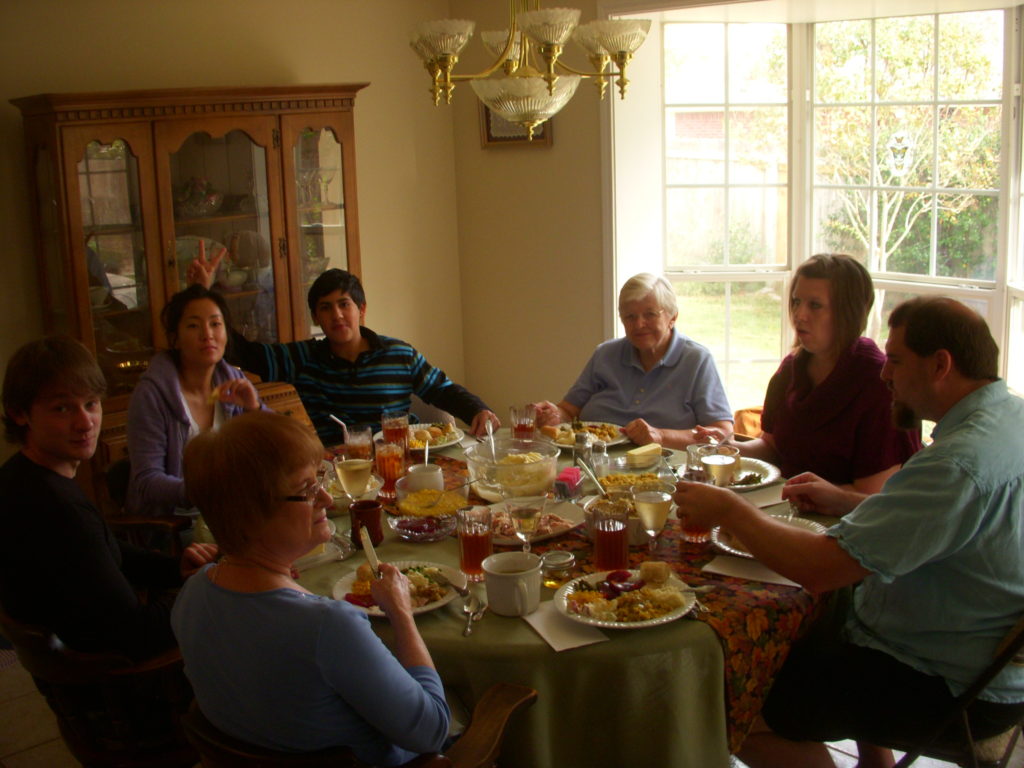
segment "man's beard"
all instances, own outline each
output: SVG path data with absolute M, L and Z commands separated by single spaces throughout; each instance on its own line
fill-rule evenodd
M 893 426 L 899 429 L 908 430 L 919 429 L 921 425 L 921 418 L 906 404 L 897 400 L 893 400 L 891 412 Z

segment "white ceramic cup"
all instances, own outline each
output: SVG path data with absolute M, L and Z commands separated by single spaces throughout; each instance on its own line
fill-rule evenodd
M 484 559 L 482 564 L 488 602 L 491 610 L 497 614 L 505 616 L 524 616 L 536 610 L 539 604 L 541 581 L 541 558 L 533 553 L 518 551 L 510 551 L 491 555 Z
M 442 468 L 435 464 L 415 464 L 408 467 L 406 475 L 406 488 L 411 492 L 426 489 L 444 490 L 444 479 Z

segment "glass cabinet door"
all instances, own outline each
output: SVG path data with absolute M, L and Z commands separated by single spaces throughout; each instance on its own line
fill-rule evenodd
M 79 200 L 88 286 L 88 297 L 97 357 L 108 381 L 109 395 L 129 391 L 146 366 L 153 351 L 149 280 L 141 214 L 138 159 L 122 139 L 106 144 L 94 140 L 86 145 L 84 155 L 77 164 Z
M 299 260 L 300 294 L 304 299 L 310 285 L 321 273 L 332 268 L 349 269 L 345 227 L 344 165 L 341 145 L 330 128 L 315 129 L 307 128 L 299 132 L 293 148 L 295 211 L 300 248 Z M 306 334 L 320 333 L 320 329 L 310 321 Z
M 215 276 L 215 285 L 227 299 L 231 325 L 248 340 L 268 343 L 279 341 L 276 302 L 276 291 L 268 198 L 268 168 L 267 149 L 254 142 L 244 130 L 232 130 L 216 138 L 205 132 L 192 133 L 170 157 L 170 180 L 172 185 L 177 291 L 185 288 L 188 265 L 202 252 L 209 259 L 223 254 Z

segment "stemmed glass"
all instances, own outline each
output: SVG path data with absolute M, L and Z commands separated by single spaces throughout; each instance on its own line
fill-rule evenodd
M 511 518 L 516 535 L 523 543 L 523 552 L 530 552 L 530 540 L 536 528 L 540 517 L 547 503 L 548 497 L 544 496 L 530 496 L 507 498 L 505 504 Z
M 663 482 L 650 482 L 633 485 L 630 490 L 634 506 L 642 524 L 649 537 L 649 552 L 653 555 L 657 545 L 657 538 L 664 526 L 672 506 L 672 495 L 675 490 L 674 484 Z
M 329 194 L 329 186 L 337 172 L 337 168 L 319 168 L 317 172 L 316 177 L 320 185 L 320 204 L 322 209 L 335 204 L 330 201 Z

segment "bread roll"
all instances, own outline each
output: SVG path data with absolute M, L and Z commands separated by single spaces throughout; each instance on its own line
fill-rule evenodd
M 664 584 L 672 574 L 671 568 L 666 562 L 658 561 L 648 561 L 641 563 L 640 569 L 640 578 L 646 583 L 652 585 L 657 585 Z

